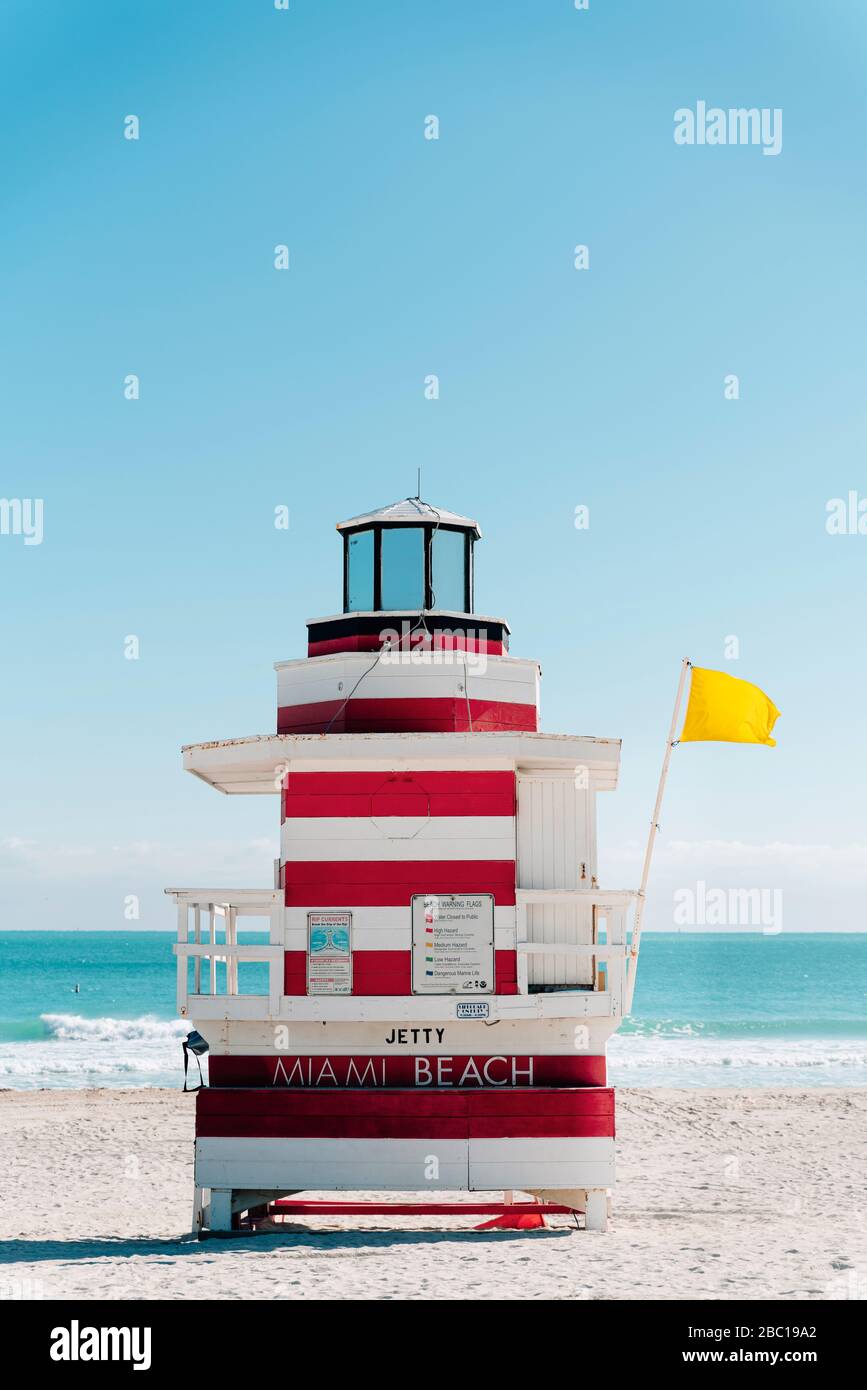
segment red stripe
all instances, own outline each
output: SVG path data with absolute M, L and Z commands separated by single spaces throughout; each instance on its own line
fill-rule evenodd
M 313 657 L 359 651 L 378 651 L 384 642 L 379 633 L 371 633 L 312 641 L 308 641 L 308 657 Z M 430 647 L 425 649 L 444 651 L 454 650 L 476 652 L 499 656 L 505 654 L 504 643 L 500 640 L 473 638 L 467 638 L 462 634 L 445 635 L 435 633 Z M 409 645 L 400 640 L 397 647 L 403 648 Z
M 474 1062 L 484 1086 L 493 1086 L 506 1076 L 507 1084 L 525 1088 L 532 1064 L 533 1085 L 544 1087 L 605 1087 L 607 1062 L 604 1056 L 509 1056 L 505 1058 L 463 1055 L 438 1058 L 426 1055 L 387 1054 L 346 1056 L 224 1056 L 211 1054 L 209 1058 L 209 1083 L 211 1087 L 286 1087 L 285 1077 L 290 1079 L 290 1089 L 315 1089 L 325 1063 L 329 1064 L 340 1087 L 359 1086 L 359 1079 L 363 1079 L 363 1087 L 416 1087 L 416 1062 L 420 1063 L 420 1076 L 432 1076 L 435 1083 L 439 1074 L 459 1083 L 469 1063 Z M 490 1081 L 486 1081 L 484 1069 L 487 1064 Z M 325 1074 L 324 1085 L 333 1085 Z
M 411 957 L 409 951 L 353 951 L 353 995 L 408 995 L 412 994 L 411 975 Z
M 366 1200 L 358 1202 L 316 1199 L 304 1200 L 279 1198 L 270 1204 L 280 1215 L 331 1216 L 383 1215 L 512 1216 L 530 1213 L 535 1217 L 539 1214 L 539 1205 L 534 1201 L 505 1203 L 453 1202 L 422 1202 L 402 1203 L 389 1201 L 381 1202 Z M 544 1215 L 573 1214 L 576 1208 L 545 1200 Z
M 514 1116 L 535 1118 L 565 1116 L 613 1117 L 615 1107 L 613 1087 L 474 1088 L 470 1089 L 443 1088 L 294 1090 L 266 1087 L 262 1088 L 204 1088 L 197 1092 L 197 1115 L 238 1116 L 372 1116 L 398 1117 L 405 1114 L 414 1118 L 437 1117 L 444 1118 Z
M 466 699 L 462 697 L 420 698 L 399 698 L 333 700 L 278 707 L 277 733 L 366 732 L 443 732 L 466 731 L 470 728 Z M 470 713 L 473 731 L 538 731 L 538 711 L 536 705 L 481 699 L 470 699 Z
M 292 773 L 288 775 L 283 801 L 283 818 L 312 817 L 468 816 L 514 816 L 516 811 L 515 778 L 513 772 L 410 772 L 387 774 L 380 772 L 340 773 Z
M 202 1090 L 197 1094 L 196 1137 L 411 1138 L 614 1137 L 613 1091 L 594 1088 L 561 1090 L 439 1091 L 422 1094 L 418 1091 L 335 1091 L 328 1094 L 271 1090 Z
M 353 994 L 363 996 L 412 995 L 410 950 L 355 950 L 353 954 Z M 306 995 L 306 951 L 285 951 L 284 960 L 284 994 L 289 995 Z M 513 994 L 517 993 L 516 972 L 516 952 L 512 950 L 496 950 L 495 955 L 495 994 Z
M 515 904 L 515 864 L 514 860 L 382 861 L 318 861 L 290 860 L 283 863 L 282 870 L 287 906 L 308 906 L 314 908 L 377 906 L 408 906 L 414 893 L 436 894 L 493 893 L 496 905 L 507 906 Z
M 499 995 L 513 995 L 517 993 L 517 952 L 513 949 L 506 949 L 502 950 L 495 950 L 495 993 Z
M 460 817 L 497 816 L 511 817 L 514 813 L 513 797 L 502 797 L 461 795 L 443 796 L 401 790 L 392 794 L 383 791 L 375 796 L 287 796 L 284 800 L 284 819 L 305 817 L 364 818 L 374 817 L 378 818 L 406 816 L 420 818 L 450 816 Z
M 305 996 L 307 992 L 307 955 L 306 951 L 296 952 L 286 951 L 284 955 L 284 995 L 289 996 Z
M 604 1118 L 582 1118 L 554 1117 L 540 1121 L 521 1117 L 509 1119 L 412 1119 L 405 1116 L 384 1118 L 370 1117 L 281 1117 L 277 1119 L 257 1116 L 249 1117 L 206 1118 L 197 1129 L 198 1137 L 224 1137 L 420 1139 L 441 1139 L 548 1137 L 613 1137 L 613 1124 Z

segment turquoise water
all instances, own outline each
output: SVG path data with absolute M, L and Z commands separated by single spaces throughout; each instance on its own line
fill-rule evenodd
M 611 1079 L 620 1085 L 867 1085 L 867 936 L 859 934 L 762 935 L 719 933 L 652 933 L 643 938 L 633 1015 L 610 1043 Z M 179 1084 L 182 1072 L 180 1041 L 190 1026 L 175 1017 L 175 965 L 171 933 L 120 933 L 0 932 L 0 1087 Z M 248 966 L 242 988 L 265 989 L 265 966 Z M 265 939 L 245 934 L 245 942 Z

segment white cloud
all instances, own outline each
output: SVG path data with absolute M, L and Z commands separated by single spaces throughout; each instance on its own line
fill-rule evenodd
M 693 867 L 697 869 L 718 868 L 786 868 L 809 874 L 842 873 L 867 874 L 867 845 L 855 843 L 837 845 L 778 841 L 751 843 L 741 841 L 711 840 L 694 841 L 674 840 L 658 843 L 654 855 L 654 868 Z M 610 864 L 640 863 L 645 847 L 638 842 L 628 842 L 603 853 Z
M 133 841 L 117 844 L 58 843 L 27 840 L 13 836 L 0 840 L 0 867 L 8 874 L 54 878 L 84 877 L 98 879 L 145 873 L 150 877 L 159 877 L 167 884 L 208 883 L 232 874 L 238 880 L 233 886 L 252 886 L 262 881 L 270 882 L 271 862 L 279 852 L 278 839 L 252 839 L 242 843 L 222 841 L 168 844 L 152 841 Z
M 774 841 L 755 845 L 739 841 L 708 840 L 696 841 L 669 841 L 666 847 L 669 863 L 711 862 L 722 865 L 780 865 L 811 869 L 852 868 L 867 870 L 867 845 L 854 843 L 838 845 Z

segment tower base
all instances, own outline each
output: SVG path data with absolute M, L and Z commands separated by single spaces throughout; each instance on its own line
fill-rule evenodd
M 614 1099 L 611 1087 L 551 1088 L 296 1091 L 270 1088 L 208 1088 L 197 1093 L 194 1225 L 215 1232 L 231 1232 L 238 1214 L 300 1192 L 528 1192 L 567 1211 L 584 1211 L 586 1229 L 605 1230 L 607 1212 L 606 1191 L 614 1185 Z M 348 1206 L 373 1212 L 376 1204 L 355 1203 Z M 507 1214 L 510 1204 L 502 1203 L 489 1214 Z M 419 1206 L 408 1204 L 409 1212 L 425 1210 L 424 1198 Z M 204 1189 L 211 1193 L 205 1210 Z M 312 1212 L 310 1203 L 296 1204 Z

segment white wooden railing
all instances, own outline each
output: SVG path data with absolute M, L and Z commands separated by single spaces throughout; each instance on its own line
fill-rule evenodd
M 550 956 L 592 961 L 593 989 L 610 993 L 612 1014 L 621 1016 L 630 1010 L 634 985 L 634 962 L 627 936 L 627 914 L 639 896 L 636 890 L 602 890 L 597 887 L 569 889 L 520 888 L 516 890 L 517 964 L 517 985 L 519 994 L 529 993 L 529 958 Z M 528 920 L 527 907 L 532 905 L 590 906 L 592 910 L 591 925 L 592 941 L 584 943 L 542 942 L 528 940 Z M 603 921 L 605 925 L 605 943 L 598 941 Z
M 177 987 L 177 1008 L 180 1016 L 201 1018 L 240 1017 L 244 1011 L 238 1004 L 245 999 L 251 1000 L 250 1017 L 262 1017 L 264 994 L 240 994 L 238 984 L 238 962 L 265 962 L 268 966 L 268 1017 L 278 1017 L 283 986 L 283 890 L 167 889 L 166 893 L 176 900 L 178 912 L 178 937 L 173 950 L 178 960 Z M 238 919 L 259 916 L 268 920 L 269 944 L 238 943 Z M 218 964 L 225 961 L 225 992 L 218 993 Z M 208 989 L 203 991 L 203 962 L 207 962 Z M 190 991 L 188 961 L 193 961 L 193 987 Z M 230 1011 L 225 1005 L 227 998 L 233 1001 Z M 224 940 L 217 940 L 221 930 Z
M 206 1019 L 280 1018 L 284 983 L 284 897 L 281 889 L 166 889 L 166 893 L 175 899 L 178 912 L 178 934 L 174 949 L 178 961 L 177 1004 L 179 1016 Z M 529 995 L 529 958 L 564 957 L 592 962 L 590 991 L 607 994 L 612 1015 L 623 1016 L 629 1012 L 635 980 L 635 962 L 628 936 L 628 915 L 639 894 L 633 890 L 604 891 L 598 888 L 516 890 L 517 994 Z M 537 904 L 591 906 L 590 941 L 579 943 L 529 941 L 527 907 Z M 240 993 L 238 962 L 260 962 L 268 965 L 268 993 Z M 246 944 L 238 941 L 238 920 L 255 917 L 267 919 L 269 944 Z M 225 990 L 218 991 L 218 964 L 225 963 Z M 193 959 L 192 988 L 189 979 L 189 961 Z M 342 1009 L 351 1001 L 330 1001 Z M 538 993 L 547 992 L 543 982 Z

